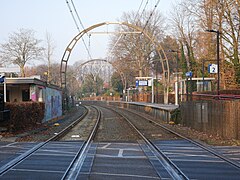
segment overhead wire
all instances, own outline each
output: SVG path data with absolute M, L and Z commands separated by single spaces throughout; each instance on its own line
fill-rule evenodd
M 117 40 L 109 52 L 107 58 L 108 61 L 109 59 L 109 57 L 113 51 L 120 40 L 122 38 L 123 34 L 121 34 L 118 38 Z
M 74 4 L 73 0 L 71 0 L 72 5 L 75 12 L 77 16 L 79 22 L 83 29 L 85 29 L 85 28 L 82 22 L 78 13 Z
M 160 2 L 160 0 L 158 0 L 149 16 L 147 19 L 147 20 L 144 26 L 143 27 L 141 32 L 140 35 L 143 35 L 143 33 L 147 26 L 150 21 L 150 20 L 154 13 L 157 7 Z M 141 26 L 142 22 L 141 24 L 141 18 L 143 17 L 146 10 L 147 6 L 149 2 L 149 0 L 147 0 L 143 9 L 140 16 L 139 17 L 138 21 L 136 23 L 137 26 L 138 22 Z M 134 23 L 135 22 L 137 17 L 138 17 L 139 9 L 134 19 Z M 143 39 L 144 41 L 144 38 Z
M 74 15 L 71 7 L 68 1 L 69 0 L 66 0 L 67 5 L 69 9 L 74 22 L 76 26 L 78 31 L 81 32 L 76 19 Z M 81 21 L 76 9 L 74 4 L 72 0 L 71 1 L 72 5 L 77 16 L 79 22 L 83 29 L 85 29 L 83 25 L 82 21 Z M 83 43 L 86 50 L 90 59 L 92 59 L 90 52 L 88 48 L 84 39 L 82 38 Z
M 149 0 L 147 0 L 141 14 L 139 20 L 143 15 L 143 14 L 145 11 L 149 2 Z
M 157 7 L 160 2 L 160 0 L 158 0 L 154 7 L 154 8 L 150 14 L 150 15 L 147 21 L 146 22 L 146 23 L 142 31 L 142 34 L 145 29 L 150 20 L 153 15 L 155 10 L 156 10 Z
M 134 19 L 134 23 L 136 19 L 141 8 L 144 0 L 142 0 L 137 12 L 135 18 Z
M 117 45 L 120 40 L 123 36 L 122 33 L 118 38 L 114 45 L 111 49 L 109 53 L 108 52 L 108 56 L 112 53 L 114 49 Z M 139 6 L 138 10 L 134 19 L 134 23 L 135 21 L 142 6 L 144 0 L 142 0 Z M 145 9 L 149 1 L 150 0 L 147 0 L 147 3 L 145 5 L 144 9 Z M 126 36 L 126 35 L 127 34 L 123 35 Z

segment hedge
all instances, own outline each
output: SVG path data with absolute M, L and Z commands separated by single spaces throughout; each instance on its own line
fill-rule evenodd
M 36 125 L 41 123 L 44 117 L 44 112 L 45 108 L 44 103 L 40 102 L 17 102 L 12 103 L 6 103 L 5 105 L 5 109 L 9 109 L 10 111 L 10 120 L 7 122 L 5 122 L 7 126 L 8 130 L 12 131 L 16 131 L 28 129 L 36 126 Z

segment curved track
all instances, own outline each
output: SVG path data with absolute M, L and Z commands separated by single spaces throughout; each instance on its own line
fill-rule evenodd
M 76 173 L 76 165 L 78 166 L 84 160 L 84 156 L 90 143 L 96 132 L 99 122 L 101 116 L 99 111 L 98 114 L 97 120 L 94 127 L 90 132 L 86 141 L 77 141 L 75 142 L 67 141 L 63 143 L 61 142 L 55 142 L 64 137 L 74 127 L 85 118 L 89 111 L 87 110 L 82 116 L 65 128 L 63 130 L 46 141 L 37 144 L 25 152 L 3 165 L 0 169 L 0 175 L 1 179 L 17 179 L 21 178 L 26 179 L 30 173 L 33 179 L 50 178 L 50 177 L 58 179 L 62 176 L 62 179 L 72 179 Z M 31 168 L 36 170 L 31 170 L 28 168 L 28 164 L 32 164 Z M 64 162 L 61 160 L 65 159 Z M 47 161 L 52 161 L 48 163 Z M 54 158 L 59 157 L 56 159 Z

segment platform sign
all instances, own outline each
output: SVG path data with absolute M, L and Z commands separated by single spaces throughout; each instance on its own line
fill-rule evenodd
M 148 80 L 138 80 L 138 86 L 148 86 Z
M 187 76 L 185 77 L 192 77 L 193 73 L 190 71 L 188 73 L 187 71 L 185 75 Z
M 218 73 L 218 65 L 216 64 L 209 64 L 208 67 L 208 72 L 212 74 Z

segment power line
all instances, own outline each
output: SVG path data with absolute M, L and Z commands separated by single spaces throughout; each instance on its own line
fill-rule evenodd
M 108 54 L 108 58 L 110 55 L 113 51 L 122 37 L 122 33 L 118 38 L 114 45 L 111 49 Z M 142 0 L 139 7 L 133 22 L 135 22 L 135 21 L 142 6 L 144 0 Z M 145 9 L 149 1 L 150 0 L 147 0 L 147 3 L 145 5 L 144 9 Z M 126 36 L 126 35 L 127 34 L 123 35 Z
M 75 17 L 74 16 L 72 9 L 68 1 L 69 0 L 66 0 L 67 5 L 70 11 L 72 17 L 76 26 L 78 31 L 81 32 Z M 72 0 L 71 0 L 72 4 L 72 5 L 74 8 L 75 12 L 77 15 L 77 17 L 83 29 L 85 29 L 76 10 L 76 9 Z M 87 52 L 90 59 L 92 59 L 90 52 L 86 44 L 84 39 L 82 38 L 81 38 L 84 44 L 84 46 Z
M 144 0 L 142 0 L 137 12 L 135 18 L 134 19 L 134 23 L 136 19 L 140 10 Z
M 143 13 L 144 13 L 149 2 L 149 0 L 147 0 L 147 1 L 142 12 L 140 16 L 140 19 L 143 15 Z
M 153 14 L 157 7 L 160 2 L 160 0 L 158 0 L 154 7 L 154 8 L 149 17 L 147 21 L 146 22 L 146 23 L 142 31 L 144 31 L 151 18 L 153 15 Z
M 67 5 L 70 11 L 71 15 L 78 30 L 80 33 L 80 30 L 78 26 L 77 22 L 74 16 L 71 8 L 69 4 L 68 0 L 66 0 Z
M 73 0 L 71 0 L 72 5 L 77 16 L 79 22 L 83 29 L 85 29 L 85 28 L 82 22 L 76 9 L 74 4 Z
M 118 38 L 117 40 L 109 52 L 107 58 L 108 61 L 109 57 L 113 51 L 120 40 L 122 38 L 123 34 L 121 34 Z

